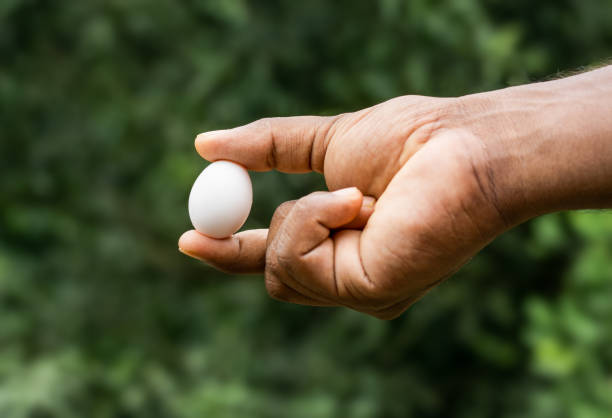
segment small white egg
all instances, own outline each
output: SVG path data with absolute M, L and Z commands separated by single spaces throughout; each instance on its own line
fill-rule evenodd
M 241 165 L 228 161 L 217 161 L 212 163 L 203 170 L 194 183 L 189 196 L 188 208 L 191 221 L 196 231 L 213 238 L 225 238 L 230 236 L 241 228 L 250 213 L 252 202 L 252 184 L 247 170 Z

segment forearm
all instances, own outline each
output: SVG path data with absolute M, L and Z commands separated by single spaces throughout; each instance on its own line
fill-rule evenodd
M 564 79 L 516 87 L 480 94 L 463 97 L 463 117 L 467 118 L 470 128 L 482 141 L 489 165 L 488 174 L 497 202 L 515 224 L 534 216 L 565 209 L 606 208 L 612 207 L 612 65 L 604 68 Z

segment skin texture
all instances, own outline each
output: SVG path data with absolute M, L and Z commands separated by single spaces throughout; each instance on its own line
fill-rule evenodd
M 612 66 L 563 80 L 512 88 L 460 98 L 399 97 L 360 111 L 331 117 L 296 117 L 263 119 L 238 128 L 201 134 L 196 138 L 196 150 L 208 161 L 227 159 L 241 163 L 252 171 L 275 170 L 291 173 L 315 171 L 323 174 L 330 192 L 318 192 L 281 205 L 274 214 L 269 230 L 244 231 L 224 240 L 212 239 L 190 230 L 179 239 L 179 249 L 224 271 L 235 273 L 264 272 L 267 292 L 275 299 L 300 304 L 323 306 L 344 306 L 387 320 L 398 316 L 433 287 L 450 276 L 500 233 L 535 216 L 562 209 L 611 207 L 612 198 Z

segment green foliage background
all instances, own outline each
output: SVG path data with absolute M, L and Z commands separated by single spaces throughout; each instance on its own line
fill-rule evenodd
M 189 225 L 186 204 L 189 188 L 204 164 L 193 150 L 193 138 L 199 131 L 236 126 L 264 116 L 333 113 L 355 110 L 401 94 L 455 96 L 538 80 L 560 71 L 598 63 L 612 55 L 612 2 L 608 0 L 454 0 L 308 1 L 252 0 L 67 1 L 1 0 L 0 5 L 0 417 L 458 417 L 612 417 L 612 217 L 610 213 L 561 213 L 537 219 L 500 237 L 451 280 L 431 293 L 399 319 L 388 323 L 343 309 L 307 308 L 269 301 L 260 277 L 235 278 L 220 274 L 178 253 L 175 240 Z M 316 175 L 292 176 L 254 173 L 255 205 L 247 227 L 266 226 L 277 204 L 325 186 Z

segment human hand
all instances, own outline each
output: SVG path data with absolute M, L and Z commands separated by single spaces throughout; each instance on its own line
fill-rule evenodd
M 383 319 L 396 317 L 432 287 L 456 270 L 506 226 L 499 213 L 488 198 L 483 156 L 478 139 L 451 126 L 450 116 L 457 108 L 456 100 L 407 96 L 398 98 L 358 112 L 331 117 L 300 117 L 265 119 L 238 128 L 201 134 L 196 141 L 196 148 L 203 157 L 211 161 L 225 159 L 238 162 L 252 170 L 278 170 L 291 173 L 313 170 L 324 174 L 328 188 L 337 193 L 317 192 L 298 200 L 281 205 L 274 214 L 269 230 L 244 231 L 224 240 L 211 239 L 191 230 L 181 237 L 179 245 L 183 251 L 227 272 L 265 272 L 266 287 L 273 298 L 296 303 L 327 306 L 347 306 Z
M 539 214 L 561 209 L 580 207 L 603 207 L 611 202 L 612 152 L 593 155 L 593 151 L 610 145 L 610 124 L 603 123 L 610 106 L 609 95 L 601 95 L 599 85 L 610 86 L 610 70 L 590 76 L 602 79 L 593 90 L 593 80 L 580 77 L 455 99 L 409 96 L 399 97 L 364 110 L 332 117 L 298 117 L 263 119 L 239 128 L 200 134 L 196 140 L 197 151 L 207 160 L 227 159 L 241 163 L 252 171 L 276 170 L 291 173 L 313 170 L 323 174 L 330 192 L 318 192 L 280 206 L 274 214 L 269 230 L 244 231 L 219 241 L 192 231 L 185 232 L 178 242 L 180 250 L 227 272 L 264 272 L 267 291 L 275 299 L 301 304 L 324 306 L 345 306 L 386 320 L 396 317 L 427 292 L 454 272 L 495 237 L 512 226 Z M 578 113 L 568 91 L 575 91 L 584 102 L 587 90 L 591 102 Z M 593 119 L 586 128 L 584 121 L 587 116 Z

